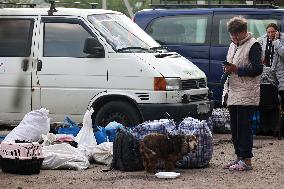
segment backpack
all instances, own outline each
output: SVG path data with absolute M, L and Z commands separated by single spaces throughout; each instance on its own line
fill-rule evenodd
M 116 137 L 113 143 L 113 158 L 111 166 L 114 169 L 124 171 L 139 171 L 144 170 L 143 161 L 142 162 L 142 157 L 139 150 L 139 140 L 135 138 L 132 134 L 125 130 L 119 129 L 117 129 Z

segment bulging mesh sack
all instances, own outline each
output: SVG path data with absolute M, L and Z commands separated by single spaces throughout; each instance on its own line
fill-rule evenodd
M 227 108 L 217 108 L 213 110 L 211 117 L 212 124 L 213 128 L 213 132 L 216 133 L 229 133 L 231 132 L 230 125 L 230 117 L 229 112 Z
M 263 71 L 261 75 L 261 84 L 271 84 L 277 86 L 278 86 L 279 83 L 278 82 L 276 75 L 276 73 L 272 68 L 264 66 L 263 69 Z
M 213 140 L 212 133 L 206 121 L 204 120 L 200 121 L 196 119 L 189 117 L 190 118 L 186 118 L 180 123 L 178 128 L 179 132 L 188 135 L 198 135 L 198 146 L 195 152 L 193 153 L 191 152 L 184 156 L 182 160 L 181 160 L 177 163 L 177 167 L 184 168 L 203 168 L 208 166 L 213 154 Z
M 213 150 L 213 144 L 212 131 L 210 125 L 205 121 L 200 121 L 196 119 L 190 117 L 185 119 L 176 127 L 174 120 L 165 119 L 150 121 L 145 122 L 131 129 L 130 131 L 137 139 L 141 140 L 147 135 L 151 133 L 156 133 L 165 134 L 169 133 L 172 135 L 180 134 L 193 135 L 198 135 L 198 146 L 195 153 L 189 153 L 183 157 L 184 158 L 177 163 L 177 167 L 184 168 L 200 168 L 208 166 L 209 162 L 212 158 Z M 164 168 L 164 161 L 159 161 L 156 166 L 158 168 Z
M 155 133 L 166 134 L 172 132 L 175 128 L 175 124 L 173 120 L 167 119 L 159 119 L 161 120 L 147 121 L 132 128 L 129 128 L 132 135 L 139 140 L 141 140 L 147 135 L 151 133 Z

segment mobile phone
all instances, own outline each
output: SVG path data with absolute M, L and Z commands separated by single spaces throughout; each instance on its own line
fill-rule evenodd
M 275 39 L 280 39 L 281 35 L 281 32 L 278 30 L 276 31 L 278 34 L 277 38 L 275 33 Z

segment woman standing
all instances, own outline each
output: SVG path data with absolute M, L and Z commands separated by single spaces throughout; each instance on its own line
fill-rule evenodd
M 244 171 L 252 170 L 252 162 L 251 160 L 253 156 L 252 150 L 253 144 L 253 138 L 251 117 L 255 108 L 259 105 L 260 95 L 260 76 L 264 67 L 261 63 L 261 47 L 257 40 L 247 30 L 247 20 L 241 17 L 234 17 L 227 22 L 228 31 L 230 34 L 232 42 L 230 45 L 227 56 L 227 60 L 228 64 L 224 65 L 224 69 L 225 73 L 230 74 L 224 85 L 223 97 L 228 96 L 223 100 L 227 99 L 227 104 L 230 115 L 230 122 L 233 144 L 236 156 L 236 160 L 228 163 L 223 167 L 231 170 Z
M 271 69 L 276 75 L 276 77 L 278 81 L 278 91 L 281 98 L 281 106 L 284 107 L 284 36 L 283 34 L 279 32 L 279 30 L 278 26 L 274 23 L 270 23 L 266 28 L 266 34 L 259 38 L 258 39 L 258 40 L 262 47 L 262 56 L 263 64 L 268 67 L 271 67 Z

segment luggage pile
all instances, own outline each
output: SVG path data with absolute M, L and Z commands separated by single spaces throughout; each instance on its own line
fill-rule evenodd
M 212 129 L 206 121 L 201 121 L 189 117 L 184 119 L 180 124 L 176 124 L 173 119 L 163 119 L 145 122 L 134 127 L 126 128 L 122 125 L 115 122 L 111 122 L 104 128 L 92 125 L 92 121 L 91 117 L 93 110 L 87 110 L 83 119 L 83 126 L 80 127 L 69 118 L 65 120 L 65 126 L 61 128 L 57 128 L 58 134 L 49 133 L 50 129 L 48 114 L 48 110 L 44 109 L 40 109 L 28 113 L 19 125 L 6 136 L 0 147 L 0 164 L 3 172 L 18 174 L 39 174 L 40 169 L 63 169 L 82 170 L 86 169 L 90 166 L 90 162 L 94 162 L 109 165 L 115 169 L 123 171 L 139 171 L 144 170 L 142 158 L 139 149 L 140 141 L 146 136 L 151 133 L 158 133 L 168 135 L 175 135 L 179 134 L 192 135 L 198 135 L 198 145 L 196 151 L 187 154 L 177 163 L 176 167 L 187 168 L 198 168 L 208 166 L 209 162 L 212 158 L 213 148 Z M 163 168 L 163 162 L 157 164 L 157 168 Z

